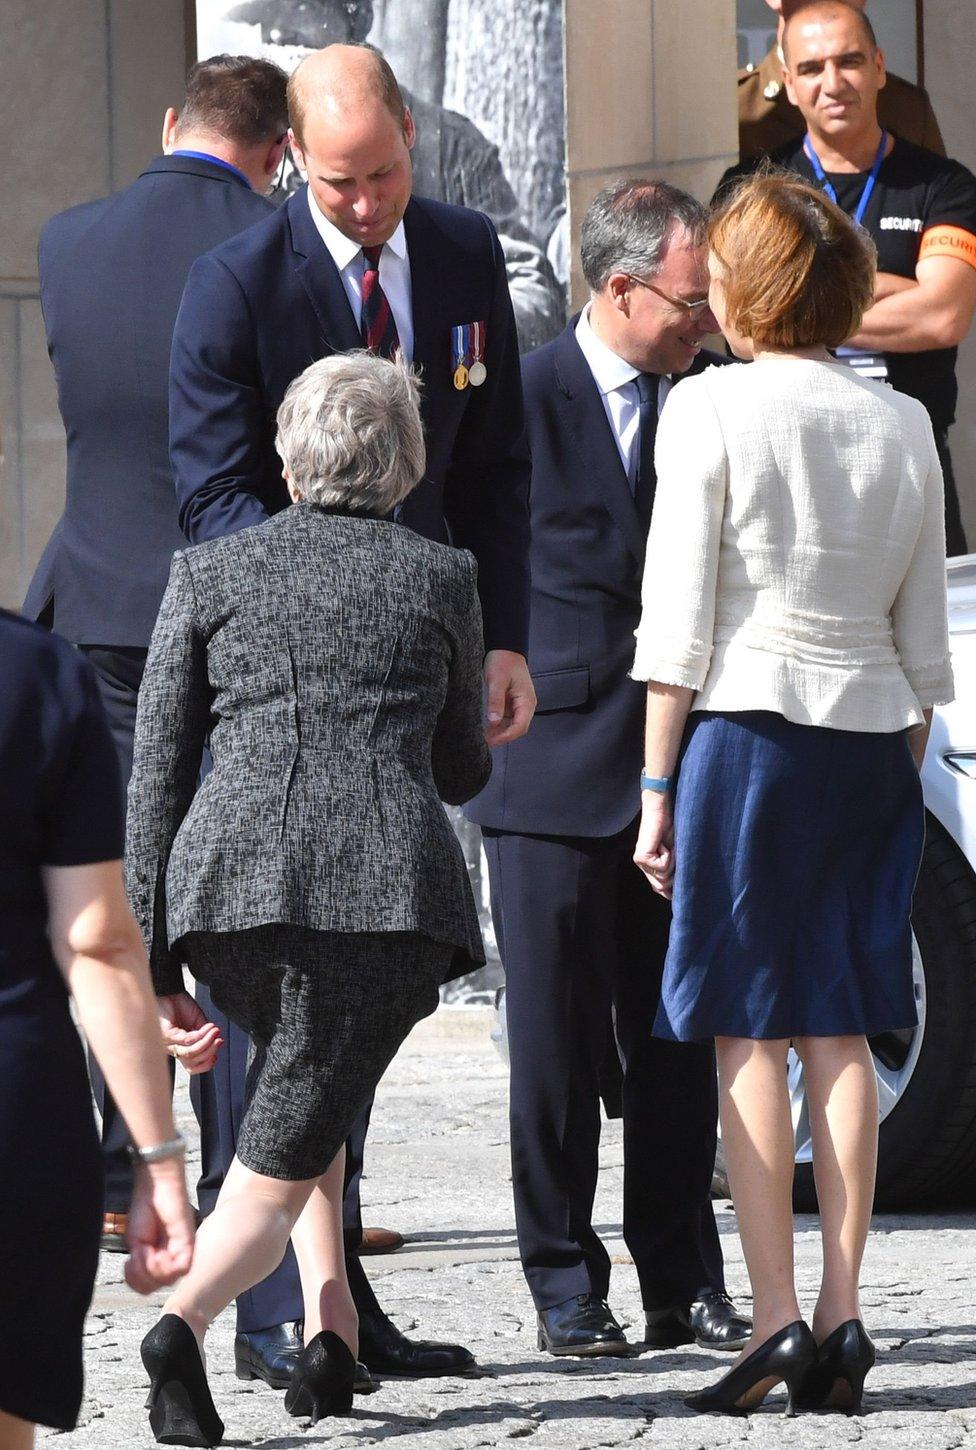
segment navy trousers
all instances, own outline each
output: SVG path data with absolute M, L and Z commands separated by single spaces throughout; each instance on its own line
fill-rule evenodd
M 712 1047 L 664 1042 L 652 1037 L 671 913 L 632 864 L 637 823 L 613 838 L 542 837 L 484 830 L 494 923 L 506 977 L 506 1014 L 511 1067 L 510 1122 L 516 1225 L 523 1269 L 537 1308 L 543 1310 L 581 1293 L 609 1294 L 610 1259 L 592 1223 L 600 1130 L 600 1084 L 611 1012 L 621 1065 L 624 1154 L 623 1233 L 638 1273 L 645 1310 L 689 1304 L 706 1288 L 724 1289 L 722 1254 L 710 1196 L 717 1132 L 717 1085 Z
M 144 648 L 111 646 L 82 646 L 81 649 L 94 669 L 100 696 L 107 715 L 121 770 L 123 792 L 127 789 L 132 770 L 135 721 L 138 692 L 145 666 L 147 652 Z M 100 1068 L 93 1054 L 88 1053 L 88 1065 L 92 1091 L 102 1120 L 105 1208 L 107 1212 L 128 1213 L 132 1191 L 132 1171 L 126 1150 L 129 1142 L 127 1128 L 107 1088 Z

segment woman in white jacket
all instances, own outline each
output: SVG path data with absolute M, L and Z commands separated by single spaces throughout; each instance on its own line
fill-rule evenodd
M 716 1040 L 723 1140 L 754 1299 L 754 1335 L 728 1376 L 688 1401 L 699 1410 L 753 1409 L 775 1383 L 786 1380 L 790 1406 L 858 1408 L 874 1351 L 859 1319 L 858 1276 L 871 1213 L 877 1148 L 877 1097 L 867 1035 L 915 1025 L 909 917 L 925 826 L 918 775 L 933 705 L 952 699 L 946 616 L 943 484 L 930 423 L 921 404 L 834 361 L 828 350 L 855 333 L 874 292 L 874 257 L 871 242 L 821 192 L 783 175 L 749 179 L 714 215 L 710 228 L 711 305 L 735 353 L 753 365 L 708 370 L 677 388 L 662 416 L 657 439 L 657 494 L 646 559 L 644 601 L 633 676 L 649 683 L 642 823 L 635 859 L 656 891 L 673 898 L 674 920 L 655 1032 L 679 1040 Z M 801 1318 L 794 1285 L 791 1198 L 794 1153 L 785 1061 L 791 1041 L 805 1066 L 825 1268 L 811 1332 Z

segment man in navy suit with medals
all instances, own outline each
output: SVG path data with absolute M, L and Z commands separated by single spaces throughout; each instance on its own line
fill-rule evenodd
M 539 700 L 531 734 L 497 752 L 492 780 L 466 811 L 483 829 L 491 882 L 492 912 L 506 977 L 506 1011 L 511 1064 L 511 1139 L 516 1221 L 522 1265 L 538 1312 L 539 1347 L 557 1356 L 625 1354 L 628 1343 L 608 1304 L 610 1260 L 591 1222 L 598 1167 L 600 1075 L 611 1012 L 623 1076 L 624 1236 L 637 1270 L 645 1313 L 645 1343 L 658 1348 L 693 1342 L 712 1349 L 741 1349 L 752 1328 L 725 1295 L 722 1256 L 709 1193 L 716 1145 L 717 1097 L 712 1046 L 667 1043 L 651 1037 L 668 937 L 670 908 L 650 891 L 632 861 L 640 813 L 645 688 L 629 678 L 641 605 L 643 558 L 654 493 L 654 439 L 659 408 L 680 375 L 721 359 L 700 354 L 702 338 L 718 329 L 708 307 L 704 211 L 691 197 L 664 183 L 632 181 L 605 188 L 590 205 L 582 224 L 581 253 L 591 300 L 560 337 L 523 359 L 526 423 L 531 453 L 531 666 Z
M 259 523 L 289 503 L 274 445 L 276 410 L 291 380 L 314 359 L 366 346 L 384 355 L 401 354 L 422 371 L 427 473 L 396 516 L 424 536 L 469 548 L 477 559 L 485 628 L 488 743 L 502 746 L 527 730 L 536 700 L 526 664 L 528 617 L 528 458 L 525 450 L 517 337 L 501 248 L 491 222 L 480 213 L 411 196 L 413 123 L 388 63 L 368 46 L 334 45 L 308 56 L 294 72 L 289 87 L 292 146 L 309 182 L 245 242 L 220 246 L 191 270 L 175 330 L 171 374 L 171 455 L 183 530 L 194 543 Z M 285 1385 L 297 1348 L 302 1296 L 288 1257 L 282 1267 L 238 1304 L 237 1371 Z M 408 1342 L 379 1309 L 347 1236 L 348 1270 L 360 1317 L 360 1358 L 375 1371 L 420 1375 L 449 1373 L 471 1367 L 471 1356 L 461 1347 Z M 209 1109 L 220 1127 L 225 1167 L 233 1153 L 233 1125 L 240 1117 L 246 1045 L 241 1033 L 228 1023 L 229 1051 Z
M 197 63 L 189 73 L 183 107 L 166 111 L 163 129 L 163 152 L 128 186 L 113 196 L 77 206 L 52 218 L 41 233 L 38 269 L 48 348 L 57 376 L 59 406 L 68 436 L 66 505 L 29 587 L 23 613 L 49 625 L 78 646 L 91 662 L 113 733 L 125 786 L 131 772 L 137 694 L 172 554 L 185 544 L 179 529 L 168 451 L 169 360 L 174 323 L 190 265 L 202 253 L 274 212 L 266 194 L 281 164 L 287 137 L 286 75 L 267 60 L 222 55 Z M 102 1116 L 105 1157 L 105 1247 L 124 1252 L 132 1168 L 126 1153 L 128 1133 L 93 1060 L 92 1083 Z

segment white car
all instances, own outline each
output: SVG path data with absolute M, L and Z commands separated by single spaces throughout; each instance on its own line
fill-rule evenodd
M 879 1090 L 880 1138 L 876 1206 L 884 1210 L 976 1198 L 976 554 L 950 560 L 948 568 L 949 621 L 956 700 L 935 712 L 922 777 L 927 817 L 926 843 L 916 889 L 913 923 L 915 943 L 915 987 L 920 1025 L 913 1031 L 889 1033 L 870 1039 Z M 799 1211 L 816 1211 L 809 1123 L 800 1064 L 791 1053 L 790 1077 L 796 1144 L 795 1204 Z M 716 1187 L 726 1187 L 720 1168 Z

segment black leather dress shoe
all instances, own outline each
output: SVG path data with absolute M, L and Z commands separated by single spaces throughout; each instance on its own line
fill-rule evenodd
M 467 1373 L 475 1366 L 475 1360 L 470 1351 L 459 1345 L 407 1339 L 382 1312 L 361 1312 L 359 1322 L 359 1358 L 372 1374 L 419 1378 Z
M 538 1315 L 538 1348 L 555 1356 L 577 1356 L 586 1357 L 626 1355 L 631 1347 L 605 1301 L 590 1292 L 573 1297 L 550 1308 L 540 1311 Z
M 238 1333 L 235 1338 L 235 1370 L 237 1378 L 245 1380 L 260 1379 L 275 1389 L 288 1389 L 294 1369 L 303 1347 L 302 1321 L 295 1321 L 260 1330 Z M 378 1388 L 364 1364 L 357 1362 L 353 1387 L 355 1394 L 369 1394 Z
M 743 1348 L 752 1332 L 752 1320 L 739 1314 L 728 1295 L 716 1290 L 702 1295 L 689 1306 L 678 1306 L 671 1309 L 645 1312 L 645 1345 L 655 1348 L 672 1348 L 685 1344 L 694 1343 L 701 1347 L 714 1350 L 738 1351 Z
M 236 1335 L 234 1347 L 236 1377 L 243 1380 L 260 1379 L 276 1389 L 287 1388 L 303 1345 L 301 1320 Z

